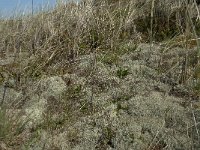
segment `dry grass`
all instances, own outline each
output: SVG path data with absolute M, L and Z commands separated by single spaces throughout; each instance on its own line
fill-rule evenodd
M 131 11 L 128 4 L 127 8 L 119 7 L 119 9 L 111 11 L 109 5 L 95 7 L 89 2 L 85 4 L 79 4 L 71 3 L 67 5 L 58 5 L 56 9 L 47 13 L 40 13 L 32 17 L 31 16 L 10 20 L 3 20 L 1 24 L 2 27 L 0 39 L 1 51 L 1 59 L 9 55 L 14 55 L 16 58 L 12 65 L 18 69 L 12 74 L 18 73 L 22 77 L 33 77 L 38 76 L 42 73 L 49 73 L 51 72 L 56 73 L 62 71 L 61 68 L 64 70 L 66 66 L 72 62 L 75 62 L 77 57 L 80 55 L 98 51 L 99 52 L 115 51 L 118 47 L 120 42 L 125 39 L 127 33 L 125 30 L 126 21 L 130 16 Z M 33 60 L 29 62 L 27 66 L 21 67 L 24 59 L 19 55 L 26 52 L 29 57 L 34 56 Z
M 1 51 L 1 58 L 5 57 L 10 54 L 16 57 L 15 62 L 13 62 L 13 66 L 18 69 L 12 73 L 23 78 L 36 77 L 44 73 L 59 73 L 66 69 L 68 64 L 75 62 L 79 55 L 96 52 L 105 53 L 110 51 L 115 52 L 124 41 L 134 40 L 136 44 L 142 41 L 152 42 L 155 41 L 162 41 L 178 35 L 184 35 L 187 41 L 197 41 L 190 44 L 198 45 L 198 41 L 197 38 L 199 33 L 194 29 L 197 22 L 193 22 L 197 17 L 193 14 L 197 14 L 196 9 L 189 8 L 191 6 L 185 6 L 185 4 L 176 3 L 175 5 L 169 1 L 158 1 L 155 6 L 148 2 L 128 1 L 127 3 L 119 1 L 115 3 L 102 1 L 94 2 L 87 2 L 78 4 L 72 2 L 72 3 L 65 5 L 58 5 L 55 10 L 43 13 L 39 13 L 34 16 L 23 17 L 16 19 L 1 21 L 0 39 Z M 28 56 L 34 56 L 33 60 L 29 61 L 27 65 L 22 67 L 23 58 L 21 58 L 23 53 L 27 53 Z M 118 9 L 113 9 L 116 5 Z M 188 35 L 190 35 L 190 39 L 187 39 Z M 184 10 L 183 6 L 187 7 Z M 182 16 L 186 14 L 188 16 Z
M 17 88 L 24 87 L 31 81 L 38 79 L 43 75 L 61 75 L 73 70 L 72 65 L 78 61 L 79 56 L 92 53 L 104 54 L 108 54 L 109 60 L 104 60 L 110 62 L 117 61 L 117 56 L 122 54 L 118 51 L 130 41 L 136 45 L 141 42 L 162 42 L 166 49 L 176 45 L 188 49 L 196 47 L 198 51 L 194 57 L 198 59 L 192 64 L 189 63 L 190 57 L 187 53 L 185 56 L 185 62 L 183 74 L 183 78 L 182 85 L 194 75 L 197 81 L 195 87 L 199 90 L 199 78 L 198 64 L 200 54 L 199 39 L 198 37 L 200 33 L 199 26 L 198 6 L 195 3 L 187 5 L 185 1 L 159 0 L 154 3 L 154 1 L 129 0 L 125 1 L 119 0 L 114 2 L 111 0 L 92 1 L 79 2 L 79 4 L 71 2 L 65 5 L 60 4 L 53 10 L 46 12 L 40 12 L 32 16 L 25 16 L 14 19 L 5 19 L 0 21 L 0 59 L 5 59 L 12 56 L 14 58 L 11 63 L 0 65 L 0 83 L 9 80 L 12 76 L 17 84 Z M 0 139 L 6 137 L 8 133 L 7 124 L 0 124 Z M 123 77 L 123 74 L 127 74 L 127 70 L 120 70 L 119 76 Z M 1 119 L 5 119 L 6 114 L 0 111 Z M 5 77 L 4 72 L 9 72 L 9 77 Z M 188 70 L 191 71 L 188 75 Z

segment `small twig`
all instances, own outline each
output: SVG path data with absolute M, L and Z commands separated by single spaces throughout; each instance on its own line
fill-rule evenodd
M 94 87 L 92 85 L 91 94 L 90 101 L 91 113 L 95 112 L 94 111 L 93 103 L 94 95 Z
M 194 124 L 198 138 L 198 141 L 200 141 L 199 131 L 197 127 L 198 123 L 197 124 L 196 118 L 194 113 L 193 104 L 191 102 L 192 117 L 193 115 Z
M 34 1 L 34 0 L 32 0 L 32 8 L 31 13 L 33 18 L 34 9 L 33 11 Z
M 98 48 L 96 48 L 93 54 L 94 54 L 94 58 L 92 66 L 92 71 L 90 75 L 91 76 L 93 76 L 97 68 L 97 55 L 96 57 L 97 53 L 96 55 Z M 92 85 L 91 93 L 90 102 L 91 111 L 93 114 L 94 110 L 93 104 L 94 94 L 94 86 Z
M 149 146 L 148 149 L 150 149 L 158 136 L 161 131 L 164 127 L 165 123 L 165 121 L 164 121 L 160 129 L 156 131 L 158 132 L 156 134 Z
M 150 32 L 150 50 L 151 52 L 153 41 L 153 22 L 154 12 L 155 0 L 152 0 L 151 11 L 151 16 L 150 29 L 151 27 Z
M 0 104 L 0 106 L 1 108 L 5 100 L 6 91 L 8 86 L 5 84 L 4 86 L 3 93 L 2 100 Z
M 200 20 L 200 14 L 197 2 L 196 1 L 196 0 L 194 2 L 197 12 L 197 16 L 196 21 Z
M 196 124 L 189 127 L 187 127 L 187 130 L 194 127 L 196 125 L 200 125 L 200 122 L 197 122 Z

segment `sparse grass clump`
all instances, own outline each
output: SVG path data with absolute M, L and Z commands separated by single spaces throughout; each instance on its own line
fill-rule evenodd
M 20 119 L 19 120 L 21 113 L 22 112 L 12 109 L 14 110 L 4 109 L 0 108 L 0 140 L 1 144 L 4 144 L 6 148 L 10 147 L 14 147 L 17 148 L 14 146 L 20 145 L 27 140 L 28 140 L 28 135 L 26 138 L 23 134 L 23 133 L 25 130 L 26 126 L 26 122 Z M 3 148 L 2 145 L 0 145 L 0 148 Z
M 124 68 L 119 68 L 117 71 L 117 76 L 122 79 L 124 79 L 129 73 L 128 69 Z

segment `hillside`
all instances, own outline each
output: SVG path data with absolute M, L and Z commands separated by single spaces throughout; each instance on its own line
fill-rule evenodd
M 22 16 L 18 18 L 1 20 L 0 26 L 0 150 L 96 150 L 195 150 L 200 149 L 200 97 L 199 37 L 199 7 L 195 1 L 153 0 L 105 0 L 93 1 L 85 0 L 77 4 L 72 2 L 65 4 L 59 3 L 55 9 L 48 12 L 40 12 L 32 16 Z

